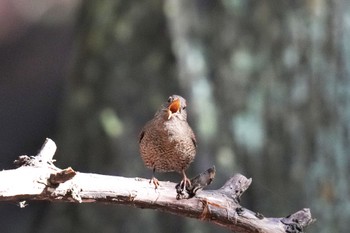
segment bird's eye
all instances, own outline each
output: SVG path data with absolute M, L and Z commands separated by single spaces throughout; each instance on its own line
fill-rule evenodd
M 168 98 L 168 103 L 171 103 L 173 99 L 171 96 Z
M 186 106 L 183 106 L 182 109 L 185 110 L 186 108 Z

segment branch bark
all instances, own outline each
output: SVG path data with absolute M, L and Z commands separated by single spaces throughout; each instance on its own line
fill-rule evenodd
M 18 202 L 22 208 L 26 206 L 26 201 L 33 200 L 45 200 L 55 202 L 71 202 L 84 203 L 97 202 L 109 204 L 120 204 L 143 208 L 155 209 L 170 213 L 212 222 L 236 232 L 303 232 L 305 227 L 314 222 L 309 209 L 304 209 L 284 218 L 266 218 L 262 215 L 246 209 L 239 204 L 240 197 L 251 184 L 251 180 L 240 174 L 236 174 L 231 178 L 218 190 L 201 190 L 202 186 L 208 185 L 214 176 L 205 172 L 195 178 L 202 182 L 192 182 L 200 185 L 196 187 L 186 196 L 176 195 L 175 183 L 169 182 L 160 182 L 160 186 L 156 191 L 146 178 L 130 178 L 75 172 L 72 168 L 60 169 L 53 165 L 53 156 L 56 150 L 56 144 L 48 138 L 37 156 L 21 156 L 14 162 L 21 167 L 11 170 L 0 171 L 0 202 L 13 201 Z M 211 178 L 208 183 L 205 177 Z

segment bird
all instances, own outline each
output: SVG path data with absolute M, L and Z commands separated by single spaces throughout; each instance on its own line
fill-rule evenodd
M 182 189 L 191 186 L 191 181 L 187 177 L 185 172 L 194 159 L 196 154 L 197 141 L 194 133 L 187 121 L 186 101 L 182 96 L 176 95 L 171 95 L 166 102 L 158 110 L 150 121 L 148 121 L 142 129 L 139 135 L 139 148 L 142 159 L 146 167 L 152 169 L 153 173 L 150 182 L 154 184 L 156 190 L 159 186 L 159 182 L 155 175 L 156 172 L 177 172 L 182 174 L 182 181 L 180 182 Z

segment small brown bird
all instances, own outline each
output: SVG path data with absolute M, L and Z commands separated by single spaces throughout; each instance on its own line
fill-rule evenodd
M 186 175 L 185 171 L 194 159 L 196 152 L 196 140 L 193 132 L 187 121 L 186 100 L 182 97 L 177 95 L 173 95 L 168 98 L 168 100 L 156 113 L 153 119 L 146 123 L 141 132 L 139 138 L 139 147 L 141 156 L 147 168 L 153 169 L 153 175 L 150 181 L 154 184 L 156 189 L 159 185 L 159 181 L 155 178 L 155 172 L 167 172 L 176 171 L 183 174 L 183 179 L 180 186 L 184 189 L 192 184 Z

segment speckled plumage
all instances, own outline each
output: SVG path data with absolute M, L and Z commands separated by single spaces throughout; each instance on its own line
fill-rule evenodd
M 184 171 L 188 168 L 189 164 L 193 161 L 196 153 L 196 140 L 193 132 L 187 121 L 186 100 L 180 96 L 176 95 L 169 96 L 168 102 L 159 109 L 152 120 L 149 121 L 143 128 L 140 134 L 139 141 L 139 147 L 141 156 L 146 166 L 156 172 L 169 172 L 173 171 L 182 172 L 184 177 L 184 182 L 187 182 L 187 178 Z M 171 117 L 168 116 L 171 108 L 170 105 L 176 100 L 180 100 L 180 107 L 178 111 L 173 113 L 170 113 Z

